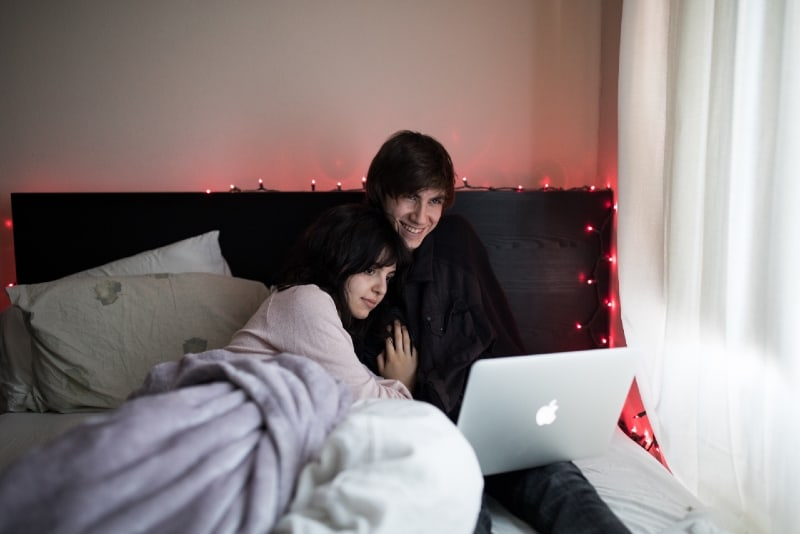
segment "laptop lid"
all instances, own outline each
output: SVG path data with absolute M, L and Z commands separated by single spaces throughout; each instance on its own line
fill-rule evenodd
M 603 454 L 608 448 L 633 379 L 637 356 L 636 350 L 626 347 L 618 347 L 556 353 L 480 359 L 472 365 L 457 425 L 474 449 L 484 475 L 488 475 Z

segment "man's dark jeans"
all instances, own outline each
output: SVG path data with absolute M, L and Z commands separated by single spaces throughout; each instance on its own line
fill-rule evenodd
M 577 466 L 570 462 L 559 462 L 546 466 L 485 477 L 485 494 L 490 495 L 513 514 L 530 525 L 540 534 L 556 533 L 571 534 L 596 533 L 600 534 L 631 533 L 608 507 Z M 475 530 L 475 534 L 491 534 L 491 518 L 484 500 Z

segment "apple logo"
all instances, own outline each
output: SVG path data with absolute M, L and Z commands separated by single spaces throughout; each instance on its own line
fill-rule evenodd
M 536 423 L 540 426 L 552 424 L 556 418 L 556 412 L 558 409 L 557 400 L 553 399 L 548 404 L 541 407 L 537 410 L 536 415 Z

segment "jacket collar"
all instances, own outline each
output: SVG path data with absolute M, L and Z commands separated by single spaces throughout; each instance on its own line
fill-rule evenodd
M 424 282 L 433 280 L 433 262 L 435 246 L 435 237 L 437 226 L 430 234 L 426 236 L 422 243 L 414 252 L 412 265 L 406 280 L 408 282 Z

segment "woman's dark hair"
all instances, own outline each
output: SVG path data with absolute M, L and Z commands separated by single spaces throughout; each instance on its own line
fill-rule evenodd
M 402 195 L 413 194 L 423 189 L 439 189 L 445 191 L 444 209 L 450 208 L 455 199 L 455 172 L 451 158 L 444 146 L 432 137 L 415 131 L 403 130 L 395 133 L 385 141 L 371 162 L 366 178 L 366 195 L 369 202 L 375 206 L 382 208 L 386 198 L 396 198 Z
M 312 223 L 295 243 L 278 285 L 279 290 L 301 284 L 316 284 L 333 298 L 338 312 L 346 329 L 350 330 L 353 325 L 353 318 L 346 301 L 345 287 L 347 279 L 352 275 L 363 272 L 371 268 L 395 265 L 397 269 L 393 283 L 389 285 L 389 291 L 396 290 L 406 267 L 410 264 L 411 254 L 404 242 L 382 211 L 363 203 L 338 205 L 325 211 Z

